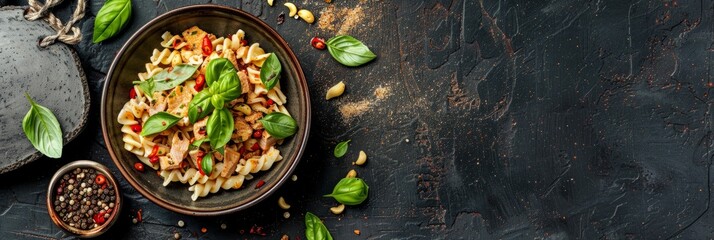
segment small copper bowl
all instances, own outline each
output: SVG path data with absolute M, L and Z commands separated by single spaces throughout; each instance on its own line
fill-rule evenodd
M 47 196 L 47 207 L 50 217 L 55 224 L 65 231 L 81 238 L 90 238 L 98 236 L 107 231 L 117 220 L 122 205 L 122 201 L 117 182 L 115 178 L 111 173 L 108 168 L 101 164 L 93 161 L 85 160 L 78 160 L 65 165 L 58 170 L 51 179 L 48 189 Z M 84 230 L 70 226 L 64 222 L 62 220 L 54 209 L 53 202 L 57 193 L 56 188 L 61 181 L 62 176 L 76 168 L 93 169 L 105 176 L 107 181 L 114 186 L 115 196 L 116 196 L 115 207 L 110 216 L 105 223 L 95 228 L 88 230 Z

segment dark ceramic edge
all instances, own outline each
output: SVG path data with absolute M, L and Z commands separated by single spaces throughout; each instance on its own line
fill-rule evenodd
M 299 83 L 305 91 L 300 92 L 305 99 L 300 105 L 306 111 L 300 115 L 305 117 L 306 121 L 304 134 L 301 139 L 297 139 L 299 146 L 293 164 L 289 166 L 285 174 L 280 177 L 274 184 L 267 186 L 269 190 L 260 195 L 253 197 L 244 204 L 236 207 L 213 211 L 198 211 L 175 205 L 160 199 L 156 197 L 143 188 L 129 175 L 127 171 L 120 162 L 111 146 L 109 139 L 106 121 L 106 107 L 107 101 L 106 96 L 110 83 L 110 79 L 105 79 L 101 101 L 101 107 L 100 111 L 102 132 L 105 143 L 112 160 L 130 185 L 146 198 L 158 205 L 169 210 L 182 214 L 198 216 L 213 216 L 222 215 L 239 211 L 246 209 L 260 202 L 275 192 L 290 176 L 297 166 L 302 157 L 306 147 L 310 129 L 311 121 L 311 117 L 310 98 L 306 78 L 297 57 L 288 43 L 271 27 L 260 19 L 240 9 L 227 6 L 211 4 L 202 4 L 183 7 L 172 10 L 154 18 L 144 25 L 128 39 L 119 51 L 114 59 L 110 68 L 106 75 L 107 78 L 113 75 L 117 63 L 126 50 L 129 44 L 133 41 L 148 28 L 160 20 L 174 14 L 185 11 L 190 11 L 203 9 L 225 11 L 232 12 L 236 14 L 244 16 L 257 24 L 278 40 L 280 47 L 285 48 L 296 68 Z
M 48 212 L 53 223 L 65 231 L 81 238 L 92 238 L 101 235 L 110 229 L 117 220 L 121 211 L 122 205 L 122 199 L 118 183 L 115 177 L 107 167 L 97 162 L 89 160 L 79 160 L 68 163 L 57 170 L 57 172 L 52 177 L 48 186 L 46 203 Z M 66 173 L 74 169 L 75 168 L 92 168 L 104 174 L 114 187 L 114 191 L 117 198 L 115 212 L 114 210 L 110 216 L 110 221 L 97 228 L 89 230 L 83 230 L 72 227 L 64 223 L 57 215 L 53 209 L 52 202 L 52 196 L 54 196 L 54 189 L 60 178 Z
M 85 103 L 83 107 L 83 111 L 80 122 L 75 129 L 73 129 L 64 136 L 64 141 L 63 146 L 66 145 L 73 140 L 83 131 L 88 119 L 89 112 L 91 103 L 90 102 L 89 90 L 85 72 L 84 72 L 82 64 L 77 54 L 73 48 L 68 45 L 65 47 L 67 47 L 73 58 L 79 67 L 80 80 L 81 80 L 83 88 L 83 94 L 85 99 Z M 44 155 L 38 151 L 35 152 L 24 159 L 0 169 L 0 174 L 10 172 L 38 159 Z M 27 6 L 5 6 L 0 8 L 0 10 L 6 10 L 27 9 Z M 65 43 L 58 42 L 54 44 L 63 44 Z M 47 25 L 43 27 L 50 29 Z

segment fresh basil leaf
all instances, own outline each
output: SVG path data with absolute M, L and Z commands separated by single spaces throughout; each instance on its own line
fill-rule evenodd
M 212 114 L 209 118 L 207 122 L 206 128 L 208 137 L 212 148 L 214 149 L 218 149 L 224 146 L 229 142 L 234 129 L 234 120 L 232 115 L 228 108 L 221 109 L 215 109 Z
M 214 109 L 214 107 L 211 102 L 211 98 L 212 94 L 207 90 L 209 89 L 204 89 L 204 90 L 196 94 L 193 98 L 189 104 L 188 114 L 190 123 L 194 123 L 203 118 L 211 114 Z
M 170 70 L 165 69 L 161 71 L 152 77 L 143 81 L 135 81 L 134 84 L 138 84 L 140 88 L 145 94 L 149 95 L 156 91 L 162 91 L 172 89 L 189 79 L 195 73 L 198 68 L 198 66 L 191 65 L 187 64 L 178 64 Z
M 306 230 L 305 232 L 307 240 L 333 240 L 333 239 L 329 231 L 319 218 L 315 215 L 308 211 L 305 216 L 305 222 Z
M 224 106 L 224 100 L 220 95 L 216 94 L 211 97 L 211 102 L 215 109 L 222 109 Z
M 324 196 L 325 197 L 332 197 L 339 202 L 346 205 L 356 205 L 360 204 L 366 200 L 368 196 L 368 192 L 369 188 L 366 183 L 362 179 L 358 178 L 342 178 L 334 188 L 332 193 Z
M 237 98 L 241 95 L 241 85 L 240 81 L 237 76 L 236 72 L 232 71 L 228 71 L 221 75 L 218 80 L 214 84 L 209 87 L 211 92 L 215 95 L 220 96 L 225 102 L 229 102 Z
M 339 158 L 345 155 L 348 149 L 350 140 L 346 140 L 348 141 L 344 141 L 337 144 L 334 150 L 334 156 L 338 158 Z
M 205 75 L 205 79 L 206 83 L 209 87 L 213 85 L 213 83 L 217 81 L 225 74 L 231 72 L 235 75 L 237 73 L 234 65 L 226 58 L 217 58 L 210 61 L 207 66 Z
M 94 43 L 98 43 L 107 39 L 117 34 L 123 27 L 130 17 L 132 9 L 131 0 L 107 0 L 98 12 L 94 21 L 93 40 Z
M 294 135 L 297 131 L 297 123 L 291 116 L 278 112 L 274 112 L 265 116 L 259 120 L 263 125 L 266 131 L 272 136 L 278 139 L 282 139 Z
M 199 140 L 195 140 L 192 144 L 191 142 L 191 146 L 196 147 L 201 147 L 199 146 L 205 142 L 209 141 L 209 139 L 207 138 L 203 138 Z
M 208 153 L 202 158 L 201 162 L 201 166 L 200 166 L 205 174 L 206 175 L 210 175 L 213 169 L 213 167 L 214 163 L 210 153 Z
M 24 132 L 28 139 L 36 149 L 45 155 L 52 158 L 60 158 L 62 154 L 63 138 L 63 134 L 57 119 L 49 109 L 34 102 L 26 92 L 25 95 L 31 105 L 30 109 L 23 119 L 22 126 Z
M 330 39 L 326 42 L 329 52 L 334 59 L 344 65 L 353 67 L 362 65 L 376 58 L 376 55 L 366 46 L 360 41 L 351 36 L 343 35 L 337 36 Z
M 144 123 L 142 127 L 141 135 L 146 136 L 158 133 L 168 129 L 173 126 L 181 120 L 181 117 L 175 116 L 171 114 L 164 112 L 159 112 L 150 116 Z
M 151 97 L 153 92 L 154 92 L 155 84 L 152 78 L 150 78 L 144 81 L 134 81 L 133 84 L 138 85 L 140 90 L 144 93 L 145 96 L 150 97 Z
M 270 90 L 279 82 L 280 74 L 282 68 L 279 60 L 275 54 L 271 53 L 269 57 L 265 60 L 261 68 L 260 73 L 260 78 L 263 85 L 265 86 L 267 90 Z

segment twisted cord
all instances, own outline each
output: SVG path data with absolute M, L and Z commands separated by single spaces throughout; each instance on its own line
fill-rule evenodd
M 84 17 L 85 11 L 85 0 L 78 0 L 77 5 L 69 21 L 65 25 L 56 17 L 50 11 L 51 8 L 61 3 L 63 0 L 47 0 L 44 5 L 35 0 L 27 0 L 30 7 L 24 17 L 29 20 L 34 20 L 44 18 L 57 33 L 53 35 L 46 36 L 38 43 L 42 47 L 46 47 L 58 40 L 67 44 L 74 45 L 80 42 L 82 37 L 81 30 L 77 27 L 72 26 Z

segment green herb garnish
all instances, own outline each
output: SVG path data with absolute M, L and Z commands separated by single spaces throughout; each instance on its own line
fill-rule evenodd
M 350 140 L 349 140 L 338 143 L 335 147 L 334 152 L 334 156 L 338 158 L 339 158 L 345 155 L 348 149 Z
M 263 125 L 266 131 L 272 136 L 278 139 L 282 139 L 294 135 L 297 131 L 297 122 L 293 118 L 288 115 L 278 112 L 274 112 L 265 116 L 259 120 Z
M 117 34 L 124 26 L 130 17 L 132 9 L 131 0 L 107 0 L 98 12 L 94 21 L 93 40 L 94 43 L 99 43 Z
M 162 91 L 171 89 L 176 87 L 190 78 L 195 73 L 198 68 L 198 66 L 191 65 L 187 64 L 178 64 L 170 70 L 165 69 L 161 71 L 152 77 L 144 81 L 134 81 L 133 84 L 138 84 L 140 89 L 148 96 L 152 93 L 156 91 Z M 174 95 L 174 92 L 170 93 Z
M 45 155 L 52 158 L 60 158 L 62 154 L 63 138 L 63 134 L 57 119 L 49 109 L 36 103 L 27 93 L 24 94 L 30 103 L 31 107 L 30 109 L 23 119 L 22 126 L 24 132 L 28 139 L 36 149 Z
M 158 133 L 166 130 L 173 126 L 181 120 L 181 117 L 175 116 L 171 114 L 164 112 L 158 112 L 157 114 L 151 115 L 143 125 L 142 128 L 141 135 L 146 136 Z
M 315 215 L 308 211 L 305 216 L 305 222 L 306 230 L 305 232 L 307 240 L 331 240 L 333 239 L 329 231 L 319 218 Z
M 280 62 L 276 55 L 272 52 L 269 57 L 266 59 L 261 67 L 260 74 L 260 78 L 262 83 L 266 88 L 267 90 L 271 90 L 279 81 L 280 77 L 280 73 L 282 69 Z
M 219 149 L 225 146 L 230 140 L 234 128 L 234 121 L 231 112 L 225 107 L 225 103 L 229 102 L 237 98 L 241 95 L 241 85 L 236 72 L 235 68 L 229 60 L 224 58 L 210 60 L 207 67 L 205 76 L 208 87 L 196 94 L 189 104 L 188 114 L 190 123 L 194 123 L 210 114 L 206 125 L 207 135 L 213 149 Z
M 368 192 L 369 188 L 363 180 L 359 178 L 344 178 L 340 180 L 334 188 L 332 193 L 324 196 L 327 197 L 333 197 L 337 201 L 343 204 L 348 205 L 356 205 L 360 204 L 366 200 L 368 196 Z
M 376 58 L 376 55 L 366 46 L 360 41 L 351 36 L 342 35 L 340 36 L 336 36 L 330 39 L 326 42 L 329 52 L 335 60 L 346 66 L 350 66 L 353 67 L 362 65 Z

